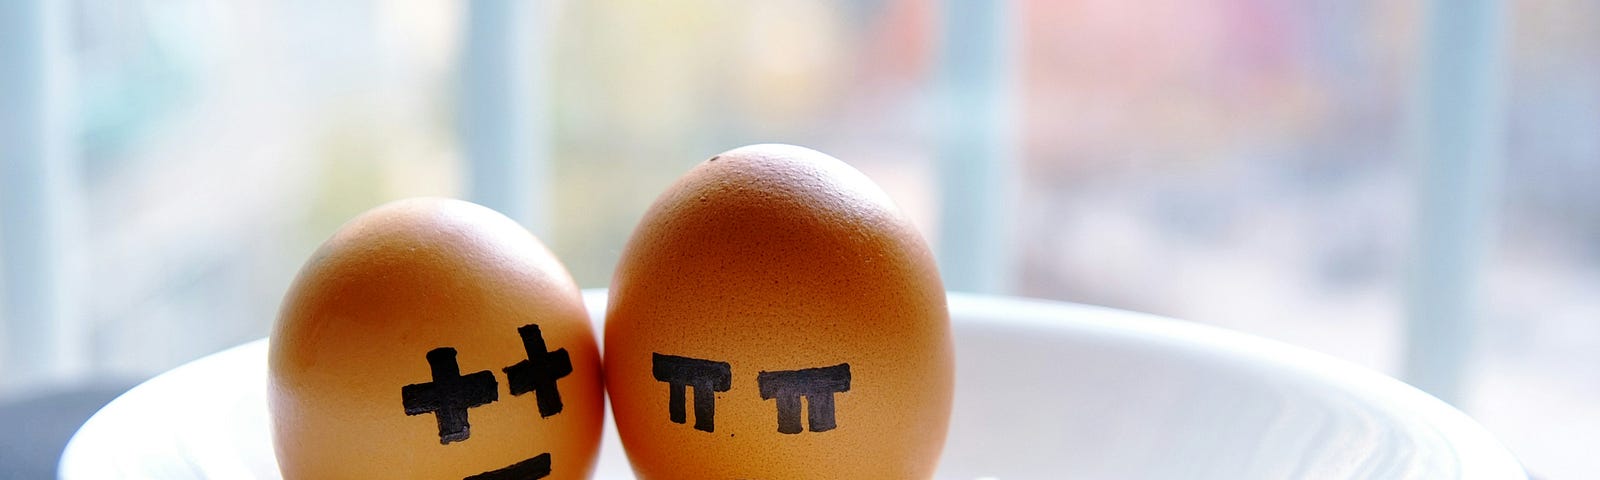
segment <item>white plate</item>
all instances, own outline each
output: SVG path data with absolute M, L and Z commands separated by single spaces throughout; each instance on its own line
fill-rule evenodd
M 1401 382 L 1321 354 L 1211 327 L 1116 310 L 1061 303 L 954 294 L 949 299 L 957 347 L 957 392 L 950 434 L 937 476 L 951 479 L 1116 478 L 1342 478 L 1521 479 L 1526 476 L 1511 454 L 1478 425 L 1456 409 Z M 196 360 L 139 385 L 102 409 L 76 433 L 62 457 L 61 474 L 66 479 L 158 478 L 278 479 L 269 436 L 265 400 L 265 339 Z M 631 478 L 631 473 L 609 420 L 596 478 Z M 605 290 L 589 290 L 584 297 L 598 326 L 604 311 Z

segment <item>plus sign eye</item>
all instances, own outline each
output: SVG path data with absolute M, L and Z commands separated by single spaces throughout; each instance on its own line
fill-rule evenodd
M 497 383 L 492 373 L 486 370 L 462 376 L 456 359 L 457 353 L 454 348 L 443 347 L 429 351 L 426 356 L 432 375 L 432 382 L 402 386 L 401 392 L 406 416 L 434 413 L 441 445 L 466 440 L 470 437 L 470 425 L 468 419 L 468 409 L 496 401 L 498 397 Z
M 553 351 L 547 351 L 547 347 L 539 326 L 534 323 L 517 329 L 528 358 L 502 370 L 506 373 L 510 393 L 515 396 L 531 392 L 535 392 L 539 411 L 542 417 L 549 417 L 562 411 L 563 406 L 557 384 L 558 380 L 572 373 L 572 366 L 568 353 L 564 348 Z
M 605 395 L 597 339 L 583 294 L 551 250 L 517 221 L 486 207 L 459 200 L 422 197 L 385 204 L 350 220 L 312 255 L 286 291 L 268 347 L 266 399 L 278 472 L 285 480 L 353 478 L 482 479 L 591 478 L 605 423 Z

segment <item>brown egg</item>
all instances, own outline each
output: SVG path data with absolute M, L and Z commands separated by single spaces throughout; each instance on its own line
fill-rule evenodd
M 587 478 L 595 462 L 603 416 L 603 384 L 596 341 L 579 292 L 567 271 L 534 236 L 510 219 L 484 207 L 458 200 L 412 199 L 383 205 L 348 222 L 311 257 L 289 290 L 270 340 L 268 396 L 278 463 L 285 479 L 416 478 L 420 479 Z
M 647 212 L 624 251 L 611 290 L 604 338 L 607 385 L 618 430 L 635 472 L 643 479 L 910 479 L 931 477 L 944 441 L 953 389 L 953 353 L 944 291 L 931 253 L 917 232 L 880 189 L 858 171 L 820 152 L 789 145 L 757 145 L 729 151 L 698 165 L 664 193 Z

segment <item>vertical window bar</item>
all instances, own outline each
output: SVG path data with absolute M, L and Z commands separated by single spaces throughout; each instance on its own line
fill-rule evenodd
M 471 200 L 497 210 L 522 223 L 537 234 L 544 235 L 548 217 L 548 122 L 544 114 L 547 110 L 545 64 L 547 34 L 542 19 L 545 3 L 507 0 L 473 0 L 468 5 L 465 46 L 459 90 L 461 131 L 468 165 L 468 196 Z
M 78 300 L 72 293 L 75 282 L 67 259 L 78 239 L 74 237 L 72 215 L 80 210 L 74 193 L 79 179 L 73 157 L 65 98 L 67 93 L 67 2 L 44 0 L 0 1 L 0 103 L 0 321 L 3 355 L 0 359 L 3 386 L 16 386 L 61 379 L 80 371 L 87 361 Z
M 1465 373 L 1471 359 L 1477 324 L 1481 265 L 1487 248 L 1498 184 L 1501 177 L 1504 137 L 1503 57 L 1507 24 L 1506 9 L 1502 0 L 1430 0 L 1427 4 L 1427 23 L 1414 145 L 1420 176 L 1417 204 L 1417 229 L 1408 295 L 1404 379 L 1447 402 L 1458 403 L 1463 397 Z
M 1010 291 L 1015 262 L 1012 228 L 1017 194 L 1015 145 L 1016 43 L 1020 27 L 1017 2 L 947 0 L 943 2 L 938 77 L 938 163 L 941 198 L 938 238 L 938 258 L 947 289 L 963 291 L 997 293 Z

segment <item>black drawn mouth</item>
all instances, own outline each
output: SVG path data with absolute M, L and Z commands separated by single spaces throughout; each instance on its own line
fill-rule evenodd
M 548 452 L 500 469 L 494 470 L 467 477 L 463 480 L 532 480 L 544 478 L 551 473 L 551 456 Z

